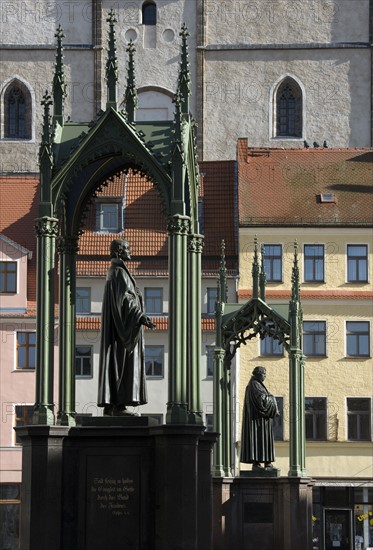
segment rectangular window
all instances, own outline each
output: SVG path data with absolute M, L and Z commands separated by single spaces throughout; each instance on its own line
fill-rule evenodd
M 371 440 L 371 398 L 347 398 L 348 435 L 348 440 L 353 440 L 357 441 L 362 440 Z
M 93 377 L 93 353 L 92 346 L 76 346 L 75 351 L 75 375 L 78 377 Z
M 36 351 L 36 332 L 17 332 L 17 369 L 35 369 Z
M 149 378 L 163 378 L 164 374 L 164 346 L 145 346 L 145 366 L 146 376 Z
M 163 314 L 163 288 L 145 288 L 144 291 L 145 311 L 149 314 Z
M 306 433 L 306 439 L 313 440 L 327 440 L 327 415 L 326 398 L 313 397 L 311 398 L 305 398 L 305 411 Z
M 368 282 L 368 266 L 367 245 L 347 245 L 347 278 L 348 282 Z
M 303 351 L 306 356 L 326 356 L 326 321 L 304 321 L 303 324 Z
M 274 355 L 281 356 L 283 355 L 283 347 L 282 343 L 268 335 L 264 335 L 266 336 L 260 340 L 260 354 L 263 356 L 270 356 Z
M 0 548 L 3 549 L 15 550 L 20 547 L 19 530 L 20 508 L 21 501 L 20 496 L 20 484 L 0 484 Z
M 0 293 L 16 293 L 17 266 L 17 262 L 0 261 Z
M 96 213 L 96 221 L 97 231 L 109 233 L 117 233 L 123 231 L 123 213 L 122 204 L 118 202 L 101 202 L 96 205 L 97 208 Z
M 87 288 L 81 287 L 77 287 L 76 292 L 76 314 L 91 314 L 91 290 L 88 286 Z
M 213 367 L 214 357 L 213 355 L 214 351 L 214 346 L 206 346 L 206 377 L 208 378 L 212 378 L 214 369 Z
M 346 323 L 347 357 L 369 357 L 370 353 L 370 331 L 369 322 L 359 321 L 351 321 Z
M 324 282 L 324 245 L 318 245 L 304 245 L 304 282 Z
M 283 404 L 283 397 L 276 397 L 277 405 L 278 406 L 279 416 L 275 416 L 273 419 L 273 429 L 274 439 L 277 440 L 282 440 L 284 439 L 284 435 L 283 410 L 284 409 Z
M 15 427 L 27 426 L 32 424 L 34 405 L 15 405 Z M 21 440 L 16 434 L 16 439 L 15 441 L 16 445 L 21 444 Z
M 282 245 L 265 244 L 263 248 L 264 252 L 264 265 L 267 281 L 268 282 L 282 282 Z
M 215 312 L 215 307 L 217 299 L 217 288 L 207 288 L 207 313 L 210 314 L 214 314 Z

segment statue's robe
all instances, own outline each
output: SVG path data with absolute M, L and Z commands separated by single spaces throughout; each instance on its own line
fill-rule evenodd
M 262 382 L 253 376 L 246 388 L 243 412 L 241 444 L 241 462 L 245 463 L 262 462 L 271 462 L 275 461 L 273 427 L 273 419 L 278 413 L 277 403 L 275 397 L 270 394 Z
M 145 379 L 143 324 L 146 317 L 144 313 L 141 292 L 136 288 L 135 281 L 129 272 L 124 262 L 120 259 L 112 259 L 105 286 L 102 309 L 101 343 L 100 347 L 99 370 L 98 405 L 103 406 L 110 404 L 120 406 L 130 405 L 134 406 L 147 403 L 147 397 Z

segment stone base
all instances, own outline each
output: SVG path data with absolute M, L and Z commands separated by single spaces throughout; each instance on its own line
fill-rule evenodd
M 312 488 L 313 482 L 307 478 L 278 477 L 274 478 L 257 477 L 213 478 L 213 550 L 312 550 Z
M 81 418 L 77 427 L 59 426 L 29 426 L 16 429 L 22 439 L 23 449 L 22 516 L 21 523 L 21 550 L 99 550 L 119 547 L 134 550 L 212 550 L 211 453 L 216 434 L 204 433 L 203 428 L 195 426 L 154 426 L 148 417 L 115 417 Z
M 262 468 L 262 469 L 245 470 L 241 470 L 240 473 L 240 477 L 249 478 L 275 478 L 280 477 L 280 469 L 275 468 L 267 469 Z

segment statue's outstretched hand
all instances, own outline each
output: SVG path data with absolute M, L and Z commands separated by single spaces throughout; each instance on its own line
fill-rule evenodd
M 146 317 L 145 321 L 146 322 L 142 323 L 150 329 L 152 329 L 156 328 L 156 326 L 151 320 L 149 317 Z

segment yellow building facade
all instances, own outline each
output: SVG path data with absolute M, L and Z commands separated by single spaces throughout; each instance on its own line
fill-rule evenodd
M 242 305 L 252 296 L 252 268 L 255 238 L 260 245 L 267 279 L 266 300 L 271 307 L 288 304 L 291 296 L 291 279 L 294 255 L 294 242 L 297 241 L 300 276 L 300 290 L 303 315 L 302 347 L 305 357 L 306 474 L 314 480 L 313 500 L 314 550 L 341 548 L 360 550 L 373 547 L 373 448 L 372 437 L 373 353 L 372 331 L 373 313 L 373 261 L 372 198 L 372 153 L 361 152 L 360 158 L 370 161 L 360 169 L 356 152 L 350 152 L 342 159 L 340 150 L 335 156 L 331 151 L 302 151 L 303 155 L 292 156 L 292 151 L 244 150 L 244 140 L 239 140 L 238 155 L 239 268 L 238 299 Z M 263 341 L 256 337 L 240 348 L 236 387 L 238 420 L 236 432 L 239 462 L 242 409 L 246 387 L 255 366 L 264 366 L 267 372 L 266 387 L 278 400 L 280 418 L 274 421 L 276 465 L 286 477 L 289 469 L 289 364 L 287 353 L 277 342 L 266 337 Z M 354 162 L 361 174 L 353 176 L 348 162 Z M 289 178 L 289 169 L 297 172 L 297 178 Z M 288 206 L 296 194 L 298 205 Z M 240 470 L 250 469 L 250 465 L 240 463 Z M 322 204 L 323 194 L 329 202 Z

